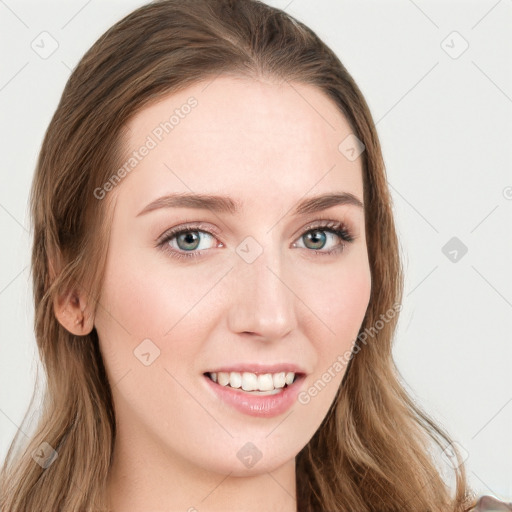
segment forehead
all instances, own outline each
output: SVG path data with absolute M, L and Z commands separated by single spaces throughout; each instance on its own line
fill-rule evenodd
M 157 195 L 174 192 L 230 193 L 250 204 L 252 196 L 260 202 L 263 195 L 270 204 L 275 200 L 284 203 L 287 195 L 297 200 L 311 191 L 311 195 L 336 189 L 351 193 L 363 199 L 361 158 L 350 162 L 339 149 L 339 145 L 352 131 L 348 122 L 334 102 L 319 89 L 310 85 L 284 82 L 280 84 L 222 75 L 213 80 L 197 83 L 176 93 L 172 93 L 142 110 L 130 120 L 125 141 L 126 163 L 135 151 L 139 154 L 134 166 L 118 191 L 129 198 L 134 207 L 142 206 Z M 144 146 L 150 149 L 141 151 Z

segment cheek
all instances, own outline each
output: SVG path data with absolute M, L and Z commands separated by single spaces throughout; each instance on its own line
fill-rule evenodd
M 106 322 L 117 330 L 124 330 L 125 337 L 128 333 L 135 339 L 139 337 L 153 335 L 164 329 L 166 314 L 171 319 L 172 304 L 168 302 L 173 296 L 166 291 L 166 284 L 164 280 L 156 280 L 151 272 L 146 272 L 138 265 L 131 266 L 126 260 L 116 262 L 116 266 L 108 268 L 103 286 L 101 302 L 106 310 Z
M 339 284 L 333 283 L 330 295 L 330 305 L 325 304 L 330 316 L 330 321 L 333 326 L 332 330 L 339 336 L 343 338 L 349 336 L 352 340 L 356 337 L 366 312 L 369 301 L 371 289 L 371 281 L 368 273 L 363 272 L 347 275 Z
M 161 339 L 175 325 L 200 298 L 201 290 L 200 283 L 191 283 L 183 273 L 157 258 L 147 258 L 134 250 L 132 254 L 128 251 L 117 251 L 117 255 L 113 254 L 107 266 L 100 301 L 107 314 L 101 314 L 101 319 L 118 331 L 124 331 L 124 337 L 128 332 L 133 340 L 153 336 Z
M 308 323 L 306 335 L 311 342 L 318 356 L 318 364 L 314 371 L 317 379 L 327 371 L 331 372 L 331 379 L 334 385 L 330 385 L 331 391 L 323 395 L 327 402 L 332 397 L 345 372 L 354 344 L 368 307 L 371 290 L 371 275 L 368 262 L 363 256 L 348 264 L 333 268 L 328 279 L 324 278 L 316 283 L 317 287 L 310 286 L 308 291 L 304 291 L 304 296 L 308 298 L 308 306 L 315 314 Z
M 116 381 L 127 372 L 144 368 L 137 356 L 150 352 L 151 368 L 167 369 L 173 374 L 183 374 L 193 365 L 197 352 L 201 350 L 201 341 L 207 338 L 210 325 L 206 320 L 211 300 L 208 293 L 215 281 L 226 272 L 225 266 L 213 269 L 207 274 L 183 270 L 166 262 L 164 258 L 147 257 L 139 251 L 125 249 L 111 252 L 107 266 L 95 324 L 99 335 L 103 354 L 112 378 Z
M 313 312 L 315 312 L 326 328 L 321 331 L 325 341 L 330 340 L 335 344 L 342 345 L 355 340 L 368 306 L 371 290 L 371 274 L 367 260 L 362 258 L 353 265 L 345 265 L 335 268 L 321 279 L 316 281 L 315 286 L 308 285 L 308 289 L 304 292 L 304 296 L 308 298 L 308 304 Z M 319 336 L 311 334 L 313 339 Z
M 309 376 L 303 391 L 298 395 L 298 403 L 306 410 L 313 429 L 317 428 L 327 413 L 336 395 L 351 357 L 354 345 L 368 306 L 371 289 L 371 276 L 368 264 L 363 258 L 358 264 L 338 269 L 332 273 L 331 279 L 325 280 L 322 293 L 310 289 L 308 295 L 310 308 L 320 317 L 310 321 L 306 334 L 319 358 L 313 373 Z

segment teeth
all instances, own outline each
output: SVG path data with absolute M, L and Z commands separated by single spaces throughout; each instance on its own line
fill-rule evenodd
M 264 374 L 258 376 L 258 389 L 261 391 L 270 391 L 274 389 L 275 389 L 274 383 L 273 382 L 273 378 L 271 374 Z M 252 374 L 247 374 L 250 375 Z
M 221 372 L 220 371 L 217 375 L 218 383 L 223 386 L 224 386 L 228 385 L 230 381 L 230 377 L 229 373 Z
M 291 385 L 295 378 L 295 372 L 282 372 L 271 374 L 270 373 L 257 375 L 250 372 L 212 372 L 208 374 L 212 380 L 223 386 L 229 386 L 233 388 L 240 388 L 246 391 L 262 392 L 282 389 L 287 385 Z
M 277 388 L 281 388 L 285 386 L 286 382 L 285 378 L 286 374 L 285 372 L 281 372 L 273 375 L 273 379 L 274 387 Z
M 245 371 L 242 375 L 242 389 L 246 391 L 251 391 L 258 390 L 258 378 L 255 374 L 246 372 Z
M 231 372 L 230 375 L 229 381 L 229 385 L 234 388 L 240 388 L 242 385 L 242 377 L 240 373 L 236 372 Z

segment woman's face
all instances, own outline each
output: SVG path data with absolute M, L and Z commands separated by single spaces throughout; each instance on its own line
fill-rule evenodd
M 111 193 L 115 207 L 105 277 L 94 321 L 113 393 L 119 442 L 134 460 L 151 460 L 238 476 L 261 473 L 291 462 L 320 426 L 337 392 L 369 301 L 371 281 L 365 236 L 364 208 L 353 198 L 363 201 L 362 168 L 348 123 L 331 100 L 316 88 L 295 83 L 281 85 L 223 76 L 168 96 L 138 113 L 130 122 L 126 140 L 126 165 L 96 194 L 99 199 Z M 248 390 L 256 384 L 259 389 L 282 388 L 288 372 L 295 372 L 297 381 L 277 393 L 260 395 Z M 337 197 L 306 204 L 314 197 L 333 194 Z M 183 199 L 197 194 L 210 199 Z M 217 384 L 206 374 L 217 373 Z M 188 234 L 169 233 L 188 228 Z

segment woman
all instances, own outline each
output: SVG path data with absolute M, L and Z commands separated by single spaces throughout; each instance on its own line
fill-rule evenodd
M 88 51 L 70 77 L 41 149 L 31 196 L 34 241 L 32 258 L 36 337 L 48 381 L 43 416 L 22 457 L 12 457 L 12 446 L 2 472 L 2 511 L 98 510 L 465 511 L 486 505 L 469 490 L 461 457 L 448 435 L 415 404 L 403 388 L 391 354 L 392 338 L 401 305 L 402 275 L 388 189 L 378 137 L 365 99 L 339 60 L 312 31 L 283 12 L 252 0 L 165 0 L 143 6 L 113 26 Z M 452 448 L 451 464 L 440 472 L 433 453 Z M 457 487 L 453 495 L 441 475 L 452 469 Z

